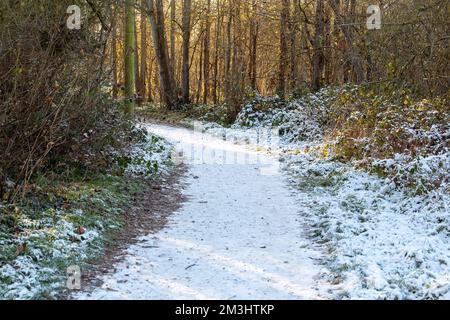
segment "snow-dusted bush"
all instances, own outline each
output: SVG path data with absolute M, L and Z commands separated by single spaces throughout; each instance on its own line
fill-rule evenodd
M 258 126 L 273 126 L 275 121 L 282 121 L 285 119 L 276 119 L 278 111 L 282 110 L 286 107 L 286 103 L 277 96 L 271 97 L 264 97 L 258 94 L 246 104 L 238 115 L 235 122 L 235 126 L 250 128 Z
M 115 163 L 121 172 L 127 175 L 134 176 L 150 176 L 159 172 L 166 172 L 171 162 L 171 147 L 168 142 L 161 138 L 151 134 L 141 128 L 135 128 L 133 132 L 134 138 L 138 141 L 130 147 L 117 152 L 115 158 Z
M 396 185 L 409 187 L 417 193 L 423 193 L 435 190 L 441 188 L 450 194 L 450 151 L 440 155 L 420 156 L 414 157 L 403 154 L 396 154 L 393 158 L 381 160 L 374 160 L 370 165 L 371 171 L 381 176 L 385 175 L 392 181 L 396 183 Z
M 450 107 L 447 99 L 442 98 L 414 100 L 410 90 L 399 88 L 384 92 L 380 90 L 374 91 L 360 86 L 348 85 L 341 88 L 326 88 L 314 93 L 310 93 L 289 102 L 284 102 L 277 97 L 262 97 L 257 95 L 254 99 L 246 104 L 238 116 L 233 128 L 249 128 L 262 127 L 278 128 L 282 143 L 311 142 L 322 142 L 325 136 L 326 154 L 344 162 L 352 162 L 356 165 L 384 177 L 390 177 L 397 185 L 411 187 L 418 192 L 425 192 L 437 188 L 448 181 L 450 137 Z
M 406 90 L 393 92 L 388 96 L 384 96 L 356 87 L 346 87 L 339 91 L 337 96 L 331 105 L 330 114 L 335 116 L 331 130 L 336 138 L 333 149 L 338 159 L 345 162 L 355 162 L 357 166 L 370 170 L 378 175 L 392 179 L 397 185 L 411 187 L 418 192 L 426 192 L 437 188 L 448 181 L 450 142 L 450 106 L 445 98 L 415 100 L 410 97 L 410 92 Z
M 188 112 L 191 117 L 204 121 L 210 122 L 214 122 L 222 124 L 226 123 L 228 116 L 228 107 L 224 103 L 219 105 L 199 105 L 189 106 Z
M 358 92 L 342 90 L 331 106 L 331 112 L 335 115 L 334 132 L 337 137 L 336 150 L 339 157 L 344 161 L 371 158 L 383 159 L 390 158 L 399 153 L 414 156 L 436 155 L 448 152 L 450 145 L 450 107 L 447 100 L 439 98 L 428 100 L 410 101 L 407 95 L 401 105 L 395 104 L 372 92 Z
M 279 128 L 280 134 L 286 142 L 309 141 L 320 139 L 323 135 L 324 126 L 327 121 L 327 106 L 332 96 L 332 90 L 328 89 L 322 89 L 321 91 L 308 94 L 301 98 L 286 103 L 277 96 L 273 97 L 263 97 L 258 95 L 251 101 L 247 103 L 239 114 L 234 125 L 235 128 L 240 127 L 248 128 L 261 127 L 266 127 Z

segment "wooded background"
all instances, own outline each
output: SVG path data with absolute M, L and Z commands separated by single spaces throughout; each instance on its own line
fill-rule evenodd
M 225 102 L 237 107 L 251 90 L 264 95 L 276 94 L 285 99 L 289 94 L 298 95 L 310 89 L 316 90 L 325 86 L 353 83 L 368 83 L 388 81 L 405 82 L 425 94 L 432 95 L 445 93 L 449 83 L 449 2 L 444 0 L 410 1 L 383 1 L 327 0 L 308 1 L 298 0 L 242 0 L 150 1 L 128 1 L 128 5 L 136 7 L 135 13 L 124 19 L 123 6 L 115 4 L 113 34 L 110 45 L 113 68 L 115 95 L 121 95 L 120 89 L 125 79 L 122 55 L 127 53 L 123 32 L 134 32 L 134 42 L 128 50 L 135 53 L 135 77 L 136 91 L 141 100 L 163 102 L 169 109 L 179 103 L 216 104 Z M 367 30 L 367 9 L 370 4 L 379 4 L 382 11 L 382 30 Z M 135 25 L 127 28 L 123 25 L 127 22 Z
M 341 86 L 348 83 L 383 86 L 395 84 L 397 89 L 407 88 L 419 97 L 431 97 L 448 94 L 449 82 L 449 0 L 393 0 L 389 1 L 323 0 L 91 0 L 3 0 L 0 4 L 0 150 L 0 196 L 8 185 L 26 182 L 39 167 L 70 167 L 69 161 L 74 161 L 90 167 L 101 167 L 109 160 L 105 153 L 105 145 L 114 147 L 126 141 L 127 134 L 121 117 L 132 118 L 136 105 L 159 105 L 168 110 L 183 110 L 199 104 L 226 107 L 226 122 L 233 123 L 244 102 L 256 94 L 277 95 L 283 99 L 294 98 L 327 86 Z M 368 30 L 366 25 L 368 4 L 379 4 L 382 12 L 382 30 Z M 69 16 L 67 9 L 71 4 L 81 7 L 81 30 L 68 30 L 66 23 Z

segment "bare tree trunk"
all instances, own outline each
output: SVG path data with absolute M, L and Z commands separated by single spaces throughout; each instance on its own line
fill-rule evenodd
M 147 70 L 147 49 L 148 51 L 147 42 L 147 22 L 144 11 L 141 14 L 140 28 L 141 34 L 141 51 L 140 82 L 139 95 L 140 93 L 141 102 L 145 102 L 146 98 L 146 92 Z M 141 4 L 142 8 L 145 8 L 145 0 L 141 0 Z
M 243 53 L 242 34 L 241 11 L 241 0 L 234 0 L 232 14 L 234 23 L 233 30 L 233 51 L 230 82 L 230 92 L 227 101 L 229 105 L 228 123 L 233 123 L 240 110 L 243 94 L 243 83 L 245 76 Z
M 183 40 L 182 57 L 183 55 L 182 74 L 182 101 L 185 105 L 190 103 L 190 73 L 189 75 L 190 67 L 190 58 L 189 54 L 190 48 L 191 19 L 191 0 L 183 0 L 183 11 L 182 24 Z
M 277 93 L 284 100 L 286 93 L 286 69 L 288 50 L 288 44 L 287 40 L 288 26 L 289 13 L 290 5 L 290 0 L 282 0 L 282 6 L 280 20 L 280 47 L 279 70 L 279 75 Z
M 151 24 L 154 47 L 159 68 L 160 78 L 161 98 L 162 102 L 168 109 L 172 109 L 177 105 L 177 101 L 175 93 L 174 84 L 170 68 L 167 46 L 164 27 L 164 16 L 162 0 L 148 0 L 149 14 L 150 24 Z
M 203 41 L 200 41 L 201 45 L 200 46 L 200 55 L 198 63 L 198 78 L 197 87 L 196 98 L 195 103 L 198 104 L 200 99 L 202 86 L 203 72 L 203 59 L 204 47 L 203 49 L 204 44 L 204 39 L 202 39 Z
M 290 87 L 295 88 L 298 84 L 298 72 L 297 45 L 297 29 L 298 25 L 297 21 L 299 14 L 297 7 L 294 3 L 295 8 L 294 15 L 291 15 L 289 22 L 290 46 Z
M 111 51 L 112 67 L 113 97 L 115 99 L 117 99 L 118 95 L 118 75 L 117 66 L 118 62 L 117 51 L 117 8 L 118 7 L 114 6 L 113 13 L 113 18 L 111 35 L 112 35 Z
M 207 0 L 206 16 L 205 25 L 204 51 L 204 57 L 203 76 L 204 80 L 203 93 L 203 104 L 206 104 L 209 96 L 210 66 L 210 51 L 209 53 L 210 45 L 210 31 L 211 27 L 210 22 L 211 4 L 211 0 Z
M 170 65 L 172 69 L 172 73 L 174 78 L 176 78 L 176 62 L 175 58 L 176 50 L 175 38 L 176 28 L 176 2 L 175 0 L 171 0 L 171 12 L 170 33 Z
M 330 17 L 331 13 L 328 6 L 326 5 L 324 15 L 324 51 L 323 49 L 324 55 L 324 80 L 326 85 L 329 85 L 331 83 L 332 71 L 332 54 L 333 50 L 331 48 L 332 44 L 331 33 L 331 21 Z
M 153 92 L 153 84 L 152 86 L 153 80 L 153 67 L 154 59 L 152 59 L 147 63 L 149 63 L 148 74 L 148 100 L 149 102 L 153 102 L 154 100 L 152 90 Z
M 249 76 L 251 84 L 252 91 L 257 91 L 257 48 L 258 42 L 259 24 L 257 14 L 257 5 L 256 0 L 252 0 L 252 17 L 250 27 L 250 61 Z
M 125 72 L 125 106 L 124 111 L 126 115 L 131 119 L 134 115 L 134 111 L 135 107 L 134 103 L 135 87 L 136 89 L 135 80 L 135 53 L 136 49 L 135 38 L 135 11 L 134 7 L 135 3 L 135 0 L 126 0 L 125 5 Z
M 323 51 L 324 41 L 324 0 L 319 0 L 316 2 L 315 19 L 315 33 L 313 43 L 313 56 L 312 89 L 315 90 L 319 90 L 322 85 L 322 78 L 324 63 L 324 55 Z
M 135 82 L 136 88 L 135 88 L 137 95 L 137 99 L 136 101 L 139 105 L 141 102 L 141 92 L 140 94 L 141 82 L 140 74 L 139 51 L 140 49 L 138 45 L 138 30 L 136 21 L 136 17 L 134 23 L 134 38 L 136 49 L 134 50 L 135 56 Z
M 222 1 L 218 0 L 217 5 L 217 20 L 216 24 L 215 41 L 214 65 L 213 74 L 214 72 L 213 78 L 212 91 L 213 99 L 213 103 L 215 106 L 218 102 L 217 88 L 218 86 L 218 73 L 219 57 L 220 31 L 222 27 L 222 21 L 223 19 L 220 8 L 221 8 L 221 2 Z
M 231 32 L 233 20 L 233 8 L 231 2 L 229 2 L 229 12 L 227 24 L 226 29 L 226 46 L 225 55 L 224 72 L 225 84 L 224 88 L 225 96 L 226 100 L 228 100 L 230 95 L 231 81 L 231 57 L 232 45 Z

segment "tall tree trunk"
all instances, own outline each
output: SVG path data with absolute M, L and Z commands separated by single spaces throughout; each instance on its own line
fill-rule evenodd
M 218 0 L 217 5 L 217 20 L 216 24 L 215 41 L 214 63 L 213 76 L 213 82 L 212 86 L 213 104 L 217 106 L 218 100 L 218 96 L 217 92 L 218 82 L 219 60 L 219 55 L 220 33 L 222 26 L 222 21 L 223 19 L 220 8 L 221 8 L 221 2 L 222 1 Z
M 175 0 L 171 0 L 171 8 L 170 35 L 170 60 L 171 72 L 175 80 L 176 76 L 176 62 L 175 58 L 176 50 L 175 38 L 176 28 L 176 2 Z
M 134 111 L 135 107 L 134 100 L 136 84 L 135 83 L 135 53 L 136 49 L 135 38 L 135 11 L 134 7 L 135 3 L 135 0 L 126 0 L 125 5 L 125 64 L 125 106 L 124 111 L 126 115 L 131 118 L 134 116 Z
M 250 27 L 250 61 L 249 76 L 251 84 L 252 91 L 257 91 L 257 48 L 258 42 L 259 24 L 257 14 L 257 4 L 256 0 L 252 0 L 252 17 Z
M 290 18 L 289 23 L 290 45 L 290 88 L 296 88 L 298 84 L 298 68 L 297 49 L 298 51 L 297 42 L 298 25 L 297 20 L 299 15 L 298 8 L 294 2 L 294 14 Z
M 142 100 L 144 103 L 146 99 L 146 95 L 147 67 L 147 49 L 148 51 L 147 42 L 147 20 L 143 11 L 141 14 L 140 28 L 141 34 L 141 56 L 140 83 L 140 87 L 139 92 Z M 145 8 L 145 0 L 141 0 L 141 4 L 142 8 Z
M 137 98 L 136 102 L 141 103 L 141 95 L 140 91 L 141 85 L 140 71 L 139 54 L 138 35 L 138 30 L 136 21 L 136 17 L 134 20 L 134 31 L 135 51 L 134 49 L 135 57 L 135 84 L 136 88 Z
M 233 123 L 240 110 L 243 96 L 243 83 L 245 76 L 243 53 L 241 11 L 241 0 L 233 0 L 233 8 L 232 12 L 233 20 L 233 40 L 232 38 L 233 46 L 232 61 L 230 81 L 230 92 L 227 101 L 229 104 L 229 108 L 228 123 Z
M 161 98 L 162 102 L 169 110 L 174 108 L 177 104 L 174 86 L 174 81 L 171 74 L 164 26 L 164 13 L 162 0 L 148 0 L 149 14 L 150 23 L 152 30 L 152 36 L 154 44 L 154 48 L 158 64 L 160 77 Z
M 114 6 L 113 11 L 113 18 L 111 34 L 112 38 L 111 47 L 112 72 L 113 94 L 113 98 L 117 100 L 118 94 L 118 73 L 117 66 L 118 62 L 117 51 L 117 8 L 118 7 Z
M 152 59 L 148 61 L 149 65 L 148 72 L 148 88 L 147 86 L 148 94 L 148 100 L 149 102 L 153 102 L 154 101 L 153 94 L 153 87 L 152 82 L 153 84 L 153 67 L 154 59 Z
M 315 33 L 313 43 L 313 56 L 312 89 L 315 90 L 319 90 L 322 85 L 322 78 L 324 63 L 323 45 L 324 45 L 324 0 L 316 0 L 315 21 Z
M 280 47 L 279 70 L 279 75 L 277 93 L 283 100 L 286 94 L 286 70 L 288 50 L 287 33 L 288 35 L 288 24 L 290 5 L 290 0 L 282 0 L 282 6 L 280 20 Z
M 329 85 L 331 83 L 332 71 L 332 54 L 333 50 L 331 48 L 332 44 L 331 33 L 331 23 L 329 6 L 325 6 L 324 23 L 324 51 L 323 49 L 324 57 L 324 80 L 326 85 Z
M 233 46 L 231 35 L 232 26 L 233 22 L 233 9 L 231 1 L 229 1 L 229 12 L 228 19 L 226 27 L 226 45 L 225 54 L 224 73 L 225 83 L 224 87 L 225 99 L 229 101 L 231 89 L 231 60 L 232 44 Z
M 198 76 L 197 89 L 195 103 L 198 104 L 200 99 L 201 91 L 202 87 L 203 71 L 203 55 L 204 51 L 203 48 L 204 44 L 204 39 L 202 39 L 203 41 L 200 41 L 200 55 L 198 63 L 198 69 L 197 67 L 198 72 Z
M 191 23 L 191 0 L 184 0 L 183 3 L 182 26 L 183 39 L 182 54 L 183 59 L 182 70 L 182 103 L 186 104 L 190 104 L 190 45 Z
M 204 50 L 204 57 L 203 76 L 204 80 L 203 93 L 203 104 L 206 104 L 209 96 L 209 92 L 210 72 L 210 34 L 211 24 L 210 20 L 211 8 L 211 0 L 207 0 L 205 27 Z

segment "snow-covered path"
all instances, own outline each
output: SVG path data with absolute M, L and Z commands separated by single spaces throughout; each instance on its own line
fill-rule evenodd
M 122 262 L 115 266 L 116 272 L 103 276 L 103 286 L 90 293 L 81 293 L 76 298 L 83 299 L 313 299 L 322 297 L 316 287 L 316 280 L 321 268 L 314 262 L 322 255 L 313 249 L 302 233 L 303 224 L 293 192 L 287 185 L 281 173 L 277 170 L 278 160 L 214 137 L 200 138 L 192 130 L 156 125 L 152 125 L 148 128 L 154 133 L 174 142 L 178 151 L 183 151 L 189 165 L 185 194 L 189 199 L 180 210 L 171 216 L 165 229 L 158 233 L 141 238 L 138 244 L 130 246 Z

